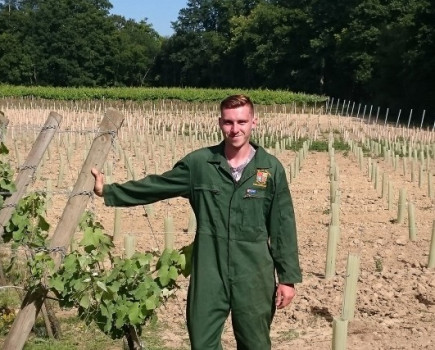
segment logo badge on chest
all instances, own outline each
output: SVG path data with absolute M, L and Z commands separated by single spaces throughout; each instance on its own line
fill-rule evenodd
M 255 186 L 262 187 L 266 187 L 267 185 L 267 181 L 270 174 L 267 170 L 262 169 L 258 169 L 257 172 L 255 180 L 256 181 L 252 184 Z

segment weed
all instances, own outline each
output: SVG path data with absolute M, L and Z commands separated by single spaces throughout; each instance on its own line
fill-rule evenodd
M 281 333 L 280 339 L 281 338 L 285 341 L 290 341 L 299 338 L 300 335 L 299 332 L 293 329 L 289 329 L 288 331 L 279 332 Z
M 375 271 L 378 272 L 382 272 L 383 268 L 383 263 L 382 258 L 378 257 L 376 257 L 374 258 L 375 264 Z
M 316 140 L 318 141 L 314 141 L 311 143 L 310 150 L 314 151 L 323 152 L 329 151 L 328 150 L 328 142 L 326 141 L 322 141 Z

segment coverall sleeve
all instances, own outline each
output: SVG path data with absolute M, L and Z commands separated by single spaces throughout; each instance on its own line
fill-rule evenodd
M 120 184 L 116 183 L 112 184 L 104 185 L 103 190 L 104 203 L 108 206 L 128 207 L 132 206 L 149 204 L 157 201 L 180 196 L 187 198 L 190 196 L 190 174 L 187 156 L 185 158 L 176 163 L 172 169 L 160 175 L 149 175 L 142 179 L 137 181 L 133 180 Z
M 302 278 L 299 263 L 296 226 L 294 210 L 290 193 L 286 178 L 284 169 L 280 168 L 276 178 L 275 190 L 268 222 L 271 252 L 274 262 L 279 283 L 285 284 L 302 282 Z

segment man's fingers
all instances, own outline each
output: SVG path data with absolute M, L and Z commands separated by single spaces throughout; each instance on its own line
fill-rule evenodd
M 92 167 L 91 172 L 95 179 L 94 192 L 96 195 L 101 197 L 103 193 L 103 187 L 104 181 L 103 174 L 97 169 Z
M 93 168 L 92 167 L 91 172 L 94 177 L 100 176 L 98 175 L 101 175 L 101 172 L 99 171 L 97 170 L 99 169 Z

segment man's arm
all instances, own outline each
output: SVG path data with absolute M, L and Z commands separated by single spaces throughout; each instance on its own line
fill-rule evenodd
M 94 168 L 90 171 L 95 179 L 94 191 L 96 195 L 104 198 L 105 204 L 109 206 L 128 207 L 149 204 L 161 200 L 181 196 L 189 199 L 191 192 L 191 182 L 187 156 L 184 159 L 180 161 L 170 170 L 160 175 L 149 175 L 142 179 L 138 180 L 131 180 L 121 184 L 117 183 L 109 184 L 104 184 L 104 179 L 103 174 Z
M 295 296 L 295 291 L 294 284 L 303 281 L 299 264 L 299 260 L 295 216 L 292 201 L 284 170 L 282 166 L 278 166 L 276 177 L 275 192 L 272 202 L 268 224 L 271 252 L 273 258 L 278 279 L 278 285 L 276 295 L 276 307 L 282 308 L 288 305 Z

